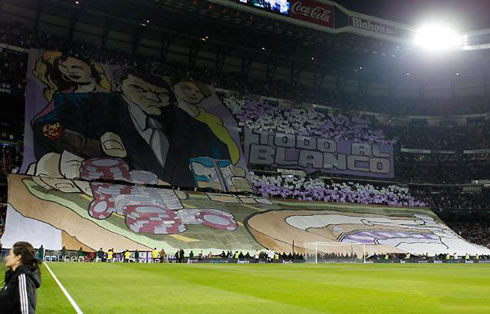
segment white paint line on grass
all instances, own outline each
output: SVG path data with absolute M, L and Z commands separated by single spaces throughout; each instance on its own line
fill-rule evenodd
M 232 271 L 250 272 L 259 272 L 259 270 L 245 269 L 238 268 L 232 267 L 227 267 L 211 265 L 205 265 L 199 264 L 198 268 L 211 268 L 222 269 Z
M 75 310 L 77 314 L 84 314 L 74 300 L 63 286 L 52 271 L 48 265 L 48 263 L 44 263 L 50 273 L 65 295 Z

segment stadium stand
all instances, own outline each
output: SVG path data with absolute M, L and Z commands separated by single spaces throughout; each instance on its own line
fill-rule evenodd
M 482 99 L 466 98 L 447 101 L 441 113 L 439 105 L 432 100 L 419 100 L 415 103 L 411 100 L 395 100 L 382 97 L 362 96 L 335 91 L 320 90 L 298 85 L 293 86 L 290 82 L 282 80 L 270 81 L 263 81 L 251 78 L 246 78 L 240 73 L 217 73 L 209 69 L 191 68 L 183 64 L 172 62 L 161 64 L 158 58 L 148 56 L 132 55 L 117 50 L 101 49 L 90 43 L 68 41 L 55 35 L 39 31 L 35 34 L 27 27 L 19 23 L 0 25 L 0 42 L 24 48 L 39 48 L 65 52 L 74 55 L 82 55 L 97 62 L 119 65 L 127 65 L 136 66 L 152 72 L 211 84 L 225 89 L 239 91 L 245 94 L 261 95 L 276 98 L 289 99 L 294 101 L 305 102 L 334 107 L 343 110 L 351 110 L 370 111 L 396 114 L 417 113 L 421 115 L 439 115 L 451 113 L 459 114 L 485 112 L 489 109 L 488 104 Z M 17 81 L 13 82 L 16 86 L 23 86 L 25 79 L 15 74 Z M 16 61 L 15 63 L 25 67 L 25 63 Z
M 293 175 L 269 176 L 252 174 L 252 178 L 257 192 L 266 197 L 275 197 L 290 198 L 311 201 L 317 201 L 382 205 L 397 206 L 420 207 L 425 206 L 425 203 L 419 201 L 409 194 L 409 189 L 397 185 L 379 186 L 368 184 L 349 182 L 336 182 L 318 179 L 299 177 Z
M 488 178 L 490 171 L 490 167 L 489 162 L 486 156 L 481 156 L 482 160 L 474 160 L 476 157 L 465 157 L 458 160 L 452 160 L 445 162 L 439 160 L 441 155 L 425 155 L 401 154 L 396 163 L 396 175 L 402 182 L 413 183 L 438 183 L 442 184 L 453 183 L 470 183 L 474 180 L 480 180 Z
M 4 93 L 22 95 L 24 91 L 25 85 L 26 61 L 26 57 L 25 53 L 21 53 L 17 52 L 7 49 L 3 49 L 0 53 L 0 93 Z
M 487 247 L 490 247 L 490 241 L 489 230 L 488 217 L 484 222 L 476 221 L 459 221 L 457 222 L 447 221 L 448 226 L 449 226 L 454 230 L 462 237 L 468 241 L 473 243 Z
M 481 125 L 461 127 L 459 126 L 440 126 L 436 127 L 424 126 L 410 125 L 403 127 L 385 127 L 384 131 L 391 136 L 399 138 L 399 142 L 405 147 L 410 148 L 459 151 L 473 149 L 479 149 L 488 148 L 488 141 L 486 135 L 490 133 L 489 125 L 485 123 Z
M 239 126 L 244 127 L 258 131 L 275 132 L 340 139 L 373 143 L 393 143 L 393 141 L 387 139 L 381 129 L 376 129 L 376 125 L 368 117 L 354 114 L 347 115 L 341 114 L 332 114 L 319 112 L 313 108 L 311 110 L 291 108 L 282 108 L 276 104 L 272 104 L 269 102 L 260 102 L 245 98 L 241 99 L 232 95 L 224 95 L 222 99 L 224 103 L 232 112 L 239 122 Z
M 145 311 L 187 313 L 324 313 L 438 313 L 447 308 L 471 313 L 489 312 L 490 244 L 490 35 L 489 0 L 447 1 L 429 1 L 273 0 L 0 0 L 0 267 L 6 272 L 0 295 L 0 313 L 11 303 L 22 312 L 135 313 Z M 464 33 L 437 24 L 411 25 L 430 6 L 434 14 L 447 13 L 446 22 L 458 22 Z M 424 44 L 446 44 L 445 39 L 452 39 L 447 51 L 428 51 Z M 420 43 L 420 35 L 429 35 L 432 26 L 443 32 L 426 43 Z
M 485 123 L 466 128 L 454 126 L 450 127 L 408 126 L 394 127 L 381 124 L 371 115 L 367 115 L 357 110 L 371 110 L 386 113 L 403 113 L 392 109 L 407 107 L 399 104 L 383 106 L 388 100 L 365 97 L 359 98 L 353 95 L 345 95 L 335 92 L 313 91 L 301 86 L 290 86 L 288 82 L 278 81 L 262 82 L 236 74 L 225 73 L 217 74 L 207 69 L 191 69 L 184 65 L 176 63 L 160 63 L 157 58 L 129 55 L 117 50 L 101 50 L 89 43 L 73 43 L 44 32 L 32 33 L 26 26 L 17 25 L 1 25 L 0 42 L 25 48 L 39 48 L 65 51 L 73 55 L 83 55 L 102 63 L 137 66 L 154 73 L 207 83 L 226 90 L 239 91 L 242 95 L 223 93 L 220 97 L 236 118 L 240 127 L 244 127 L 259 131 L 270 131 L 374 143 L 394 144 L 398 147 L 439 150 L 453 150 L 460 152 L 465 149 L 488 149 L 487 136 L 490 131 Z M 416 207 L 428 205 L 435 208 L 484 208 L 489 194 L 467 195 L 458 191 L 442 192 L 436 197 L 428 191 L 414 190 L 394 184 L 356 182 L 356 178 L 328 180 L 311 177 L 298 177 L 290 175 L 269 176 L 252 174 L 253 182 L 257 192 L 263 196 L 334 202 Z M 477 179 L 487 178 L 490 171 L 488 154 L 460 155 L 420 154 L 397 152 L 395 166 L 396 180 L 405 183 L 462 183 Z M 26 54 L 3 49 L 1 56 L 1 92 L 9 94 L 23 94 L 25 86 Z M 23 138 L 22 121 L 12 122 L 3 121 L 1 125 L 2 155 L 2 171 L 4 175 L 18 171 L 22 158 L 22 152 L 16 144 Z M 320 107 L 296 108 L 291 106 L 281 107 L 276 100 L 286 100 L 292 103 L 299 101 L 317 104 Z M 421 104 L 410 109 L 421 114 L 428 114 L 426 105 Z M 463 106 L 473 113 L 486 110 L 485 105 L 479 107 Z M 276 98 L 270 101 L 259 101 L 255 94 Z M 456 113 L 462 106 L 453 105 L 446 108 L 455 108 Z M 485 228 L 478 228 L 480 235 Z
M 439 209 L 455 209 L 480 210 L 488 209 L 488 203 L 490 200 L 490 193 L 488 190 L 464 191 L 461 186 L 452 186 L 434 187 L 428 186 L 412 185 L 410 191 L 415 197 L 428 203 L 432 208 Z

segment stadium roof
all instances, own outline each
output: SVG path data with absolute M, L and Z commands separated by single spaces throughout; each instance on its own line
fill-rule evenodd
M 490 28 L 490 20 L 488 16 L 490 12 L 490 1 L 486 0 L 408 0 L 371 0 L 367 1 L 351 0 L 336 0 L 334 1 L 350 10 L 369 15 L 410 25 L 417 25 L 421 19 L 430 18 L 441 18 L 450 19 L 465 31 L 469 31 Z
M 387 40 L 379 40 L 376 36 L 386 36 L 381 32 L 371 31 L 353 26 L 352 17 L 371 21 L 381 27 L 410 27 L 399 22 L 411 23 L 418 12 L 427 8 L 426 3 L 451 3 L 456 9 L 464 6 L 459 1 L 379 0 L 366 1 L 338 0 L 339 8 L 327 0 L 316 0 L 335 7 L 343 31 L 325 31 L 309 23 L 292 23 L 290 18 L 271 13 L 264 14 L 259 10 L 247 7 L 230 0 L 77 0 L 5 0 L 28 10 L 39 10 L 52 16 L 70 17 L 70 25 L 61 26 L 69 28 L 64 33 L 71 39 L 74 33 L 91 31 L 91 35 L 101 36 L 103 44 L 109 32 L 130 34 L 133 53 L 140 47 L 147 48 L 148 40 L 160 42 L 163 50 L 165 43 L 172 41 L 182 47 L 190 47 L 189 60 L 193 60 L 193 53 L 208 52 L 217 62 L 225 56 L 243 59 L 250 58 L 253 62 L 267 64 L 267 68 L 283 67 L 291 69 L 291 78 L 296 71 L 351 76 L 360 77 L 364 80 L 381 80 L 389 83 L 407 79 L 406 73 L 410 73 L 411 80 L 424 76 L 424 80 L 435 75 L 454 77 L 456 73 L 463 73 L 458 78 L 468 75 L 485 77 L 489 74 L 488 50 L 449 57 L 444 60 L 436 60 L 437 72 L 429 67 L 427 62 L 412 58 L 414 51 L 410 45 Z M 469 0 L 463 2 L 469 6 L 462 16 L 470 15 L 480 7 L 479 17 L 490 11 L 484 9 L 484 5 L 490 5 L 488 0 Z M 80 24 L 91 26 L 94 30 L 80 30 Z M 43 23 L 57 23 L 57 19 L 43 19 Z M 446 6 L 444 10 L 452 12 L 451 6 Z M 482 19 L 481 26 L 489 19 Z M 390 20 L 376 19 L 377 16 Z M 236 5 L 230 7 L 229 2 Z M 4 11 L 9 7 L 4 5 Z

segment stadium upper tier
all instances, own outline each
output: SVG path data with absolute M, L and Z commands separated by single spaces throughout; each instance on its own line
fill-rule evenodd
M 482 68 L 475 75 L 467 73 L 474 63 L 460 72 L 424 76 L 421 63 L 408 71 L 401 63 L 392 68 L 397 51 L 387 56 L 383 49 L 372 48 L 352 54 L 346 46 L 331 50 L 325 64 L 324 50 L 306 51 L 311 42 L 291 41 L 289 48 L 303 47 L 293 54 L 276 54 L 285 47 L 260 35 L 253 48 L 246 40 L 232 48 L 214 40 L 215 33 L 192 34 L 149 27 L 149 19 L 135 23 L 104 14 L 104 27 L 94 24 L 90 32 L 86 26 L 94 12 L 73 6 L 71 23 L 55 29 L 67 20 L 54 10 L 38 9 L 34 23 L 0 25 L 0 94 L 5 103 L 25 105 L 24 133 L 19 128 L 21 121 L 9 115 L 1 124 L 2 174 L 19 173 L 9 177 L 9 225 L 30 223 L 41 235 L 47 227 L 56 247 L 63 245 L 60 230 L 68 230 L 98 248 L 108 235 L 116 237 L 121 247 L 148 248 L 165 239 L 170 250 L 180 246 L 213 250 L 228 247 L 229 234 L 249 251 L 272 241 L 274 249 L 283 250 L 298 238 L 288 236 L 299 229 L 302 242 L 319 241 L 328 232 L 332 241 L 378 243 L 417 254 L 446 252 L 449 248 L 463 254 L 489 251 L 466 243 L 434 217 L 426 208 L 485 209 L 489 196 L 484 182 L 461 183 L 490 179 L 490 165 L 488 82 L 481 83 Z M 6 22 L 33 8 L 6 1 L 0 13 Z M 455 187 L 440 188 L 428 183 L 458 183 Z M 201 22 L 191 17 L 186 21 L 198 30 Z M 279 222 L 278 234 L 263 232 Z M 458 56 L 454 60 L 457 67 L 468 56 Z M 342 229 L 345 224 L 359 225 L 352 231 Z M 65 1 L 56 0 L 45 3 L 63 6 Z M 48 210 L 38 217 L 42 203 Z M 338 36 L 347 42 L 357 37 Z M 391 247 L 374 252 L 393 252 Z M 430 245 L 418 248 L 419 240 Z M 203 231 L 210 231 L 209 236 L 198 235 Z M 51 223 L 52 228 L 37 221 Z M 293 213 L 301 209 L 304 215 Z
M 374 157 L 376 148 L 380 156 L 386 153 L 380 146 L 393 146 L 396 179 L 404 182 L 459 183 L 488 178 L 488 124 L 486 114 L 463 116 L 445 117 L 447 111 L 465 109 L 474 113 L 479 110 L 486 112 L 486 104 L 477 109 L 470 106 L 453 106 L 448 102 L 432 108 L 439 115 L 433 116 L 390 114 L 390 106 L 378 106 L 379 101 L 390 102 L 416 115 L 416 107 L 398 105 L 400 100 L 341 92 L 341 90 L 329 91 L 319 88 L 315 89 L 278 80 L 262 81 L 242 74 L 214 71 L 171 61 L 162 62 L 161 58 L 150 57 L 137 54 L 131 55 L 118 50 L 101 49 L 90 44 L 67 40 L 45 32 L 34 33 L 28 28 L 18 24 L 2 26 L 0 33 L 0 42 L 16 45 L 3 50 L 1 54 L 2 68 L 0 85 L 4 93 L 21 94 L 25 92 L 27 61 L 26 51 L 20 48 L 44 48 L 65 51 L 65 55 L 75 59 L 94 60 L 97 64 L 128 65 L 161 76 L 169 76 L 181 81 L 203 82 L 217 87 L 218 95 L 236 118 L 242 139 L 248 128 L 253 134 L 263 133 L 284 134 L 316 139 L 321 138 L 335 139 L 337 141 L 369 143 Z M 16 141 L 22 137 L 15 122 L 0 132 L 3 141 Z M 348 164 L 353 161 L 329 154 L 327 161 L 340 163 L 340 167 L 355 169 Z M 296 162 L 308 164 L 308 157 L 315 163 L 316 156 L 306 156 L 302 162 L 300 155 Z M 422 107 L 427 107 L 422 99 L 415 102 Z M 8 153 L 10 161 L 20 159 Z M 365 177 L 362 173 L 349 173 L 354 176 Z M 392 161 L 386 169 L 394 167 Z M 472 97 L 466 97 L 464 101 L 469 101 Z M 405 102 L 414 101 L 406 97 Z M 47 83 L 38 77 L 41 82 Z
M 3 23 L 22 21 L 27 27 L 14 26 L 2 32 L 2 42 L 26 48 L 32 47 L 70 52 L 90 57 L 97 62 L 115 64 L 135 64 L 140 67 L 170 74 L 188 74 L 198 81 L 209 83 L 231 90 L 244 90 L 250 93 L 343 108 L 395 113 L 442 115 L 454 113 L 488 112 L 488 68 L 488 53 L 468 51 L 443 58 L 422 59 L 410 52 L 410 47 L 353 34 L 329 34 L 309 28 L 288 24 L 213 4 L 207 7 L 208 1 L 180 1 L 173 7 L 169 1 L 148 1 L 140 5 L 131 0 L 117 1 L 92 2 L 84 1 L 79 7 L 71 1 L 56 0 L 45 2 L 42 11 L 34 0 L 4 0 L 1 15 Z M 72 20 L 66 15 L 68 11 L 72 12 Z M 233 14 L 233 18 L 225 19 L 228 14 Z M 148 15 L 156 17 L 148 19 Z

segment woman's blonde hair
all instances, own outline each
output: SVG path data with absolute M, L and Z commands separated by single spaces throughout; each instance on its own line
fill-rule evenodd
M 83 58 L 71 56 L 58 51 L 46 51 L 36 62 L 35 67 L 32 74 L 47 86 L 44 90 L 44 96 L 47 101 L 50 102 L 56 93 L 73 87 L 77 84 L 65 80 L 57 67 L 59 63 L 65 61 L 67 58 L 72 57 L 81 60 L 91 67 L 92 75 L 99 86 L 109 91 L 110 89 L 110 83 L 105 74 L 103 69 L 99 65 L 92 61 Z
M 204 98 L 207 98 L 211 96 L 212 95 L 211 91 L 207 85 L 205 84 L 186 79 L 172 78 L 168 78 L 169 83 L 173 86 L 174 86 L 180 83 L 191 83 L 195 85 L 201 92 L 203 94 Z

